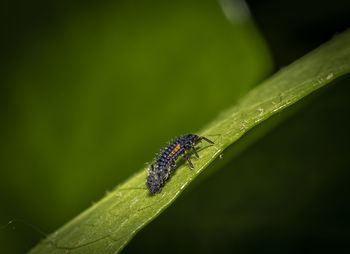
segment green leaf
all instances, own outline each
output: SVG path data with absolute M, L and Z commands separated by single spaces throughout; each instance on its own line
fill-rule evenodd
M 350 71 L 350 29 L 306 56 L 280 71 L 261 85 L 252 90 L 237 104 L 222 114 L 218 118 L 197 134 L 209 137 L 216 143 L 213 147 L 202 143 L 199 150 L 200 160 L 193 159 L 195 170 L 190 170 L 187 164 L 181 165 L 163 189 L 161 193 L 154 196 L 145 188 L 146 168 L 126 181 L 89 209 L 54 233 L 35 247 L 30 253 L 63 253 L 68 250 L 72 253 L 101 253 L 118 253 L 140 229 L 156 217 L 177 198 L 184 189 L 211 163 L 229 146 L 236 141 L 245 133 L 253 127 L 305 97 L 311 93 Z
M 320 253 L 327 253 L 332 249 L 346 249 L 348 241 L 346 236 L 350 219 L 344 211 L 349 211 L 350 198 L 348 156 L 350 122 L 346 116 L 350 109 L 350 75 L 345 75 L 332 83 L 263 122 L 248 132 L 224 151 L 221 159 L 212 164 L 186 188 L 179 198 L 151 223 L 140 231 L 121 253 L 161 253 L 166 249 L 168 254 L 175 253 L 257 253 L 262 252 L 287 253 L 292 249 L 298 249 L 306 243 L 308 249 L 319 250 Z M 329 232 L 326 238 L 323 232 Z

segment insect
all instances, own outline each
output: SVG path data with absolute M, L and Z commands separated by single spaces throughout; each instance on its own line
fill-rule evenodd
M 177 138 L 168 143 L 168 145 L 162 149 L 160 153 L 158 153 L 154 163 L 151 164 L 146 183 L 147 188 L 154 194 L 161 192 L 162 189 L 168 179 L 170 178 L 172 170 L 174 170 L 176 166 L 176 162 L 177 158 L 181 156 L 185 158 L 188 162 L 192 170 L 194 168 L 189 156 L 184 152 L 193 150 L 196 157 L 199 158 L 199 156 L 195 148 L 195 146 L 203 140 L 211 144 L 215 143 L 205 137 L 200 137 L 194 134 L 189 134 L 184 136 Z

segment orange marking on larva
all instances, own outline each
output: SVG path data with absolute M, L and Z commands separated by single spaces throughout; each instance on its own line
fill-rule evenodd
M 181 148 L 179 144 L 174 148 L 174 152 L 176 152 Z
M 168 158 L 171 158 L 181 147 L 179 144 L 177 145 L 176 146 L 173 151 L 169 154 Z

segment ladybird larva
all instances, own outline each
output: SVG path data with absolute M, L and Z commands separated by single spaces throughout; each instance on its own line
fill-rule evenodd
M 181 156 L 185 158 L 188 162 L 192 170 L 194 168 L 192 163 L 189 157 L 185 152 L 192 150 L 197 158 L 200 158 L 195 148 L 195 146 L 203 140 L 211 144 L 215 143 L 205 137 L 200 137 L 194 134 L 187 134 L 187 135 L 177 138 L 169 143 L 167 146 L 165 146 L 157 156 L 154 163 L 151 164 L 146 183 L 147 188 L 154 194 L 161 192 L 162 189 L 166 182 L 171 176 L 171 172 L 175 169 L 176 165 L 176 160 Z

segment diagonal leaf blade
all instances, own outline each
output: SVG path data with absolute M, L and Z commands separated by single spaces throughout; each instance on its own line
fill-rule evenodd
M 345 74 L 350 72 L 350 29 L 306 56 L 280 71 L 261 85 L 252 90 L 237 104 L 223 113 L 213 122 L 198 134 L 205 136 L 214 136 L 215 146 L 202 145 L 200 152 L 201 159 L 193 161 L 195 169 L 191 171 L 185 163 L 179 167 L 161 193 L 154 196 L 145 188 L 146 169 L 144 169 L 119 186 L 100 201 L 37 245 L 30 253 L 64 253 L 68 251 L 72 253 L 102 253 L 118 253 L 140 229 L 152 220 L 174 201 L 191 181 L 195 178 L 227 147 L 236 141 L 246 132 L 268 118 L 293 104 L 314 91 L 328 84 L 333 80 Z

